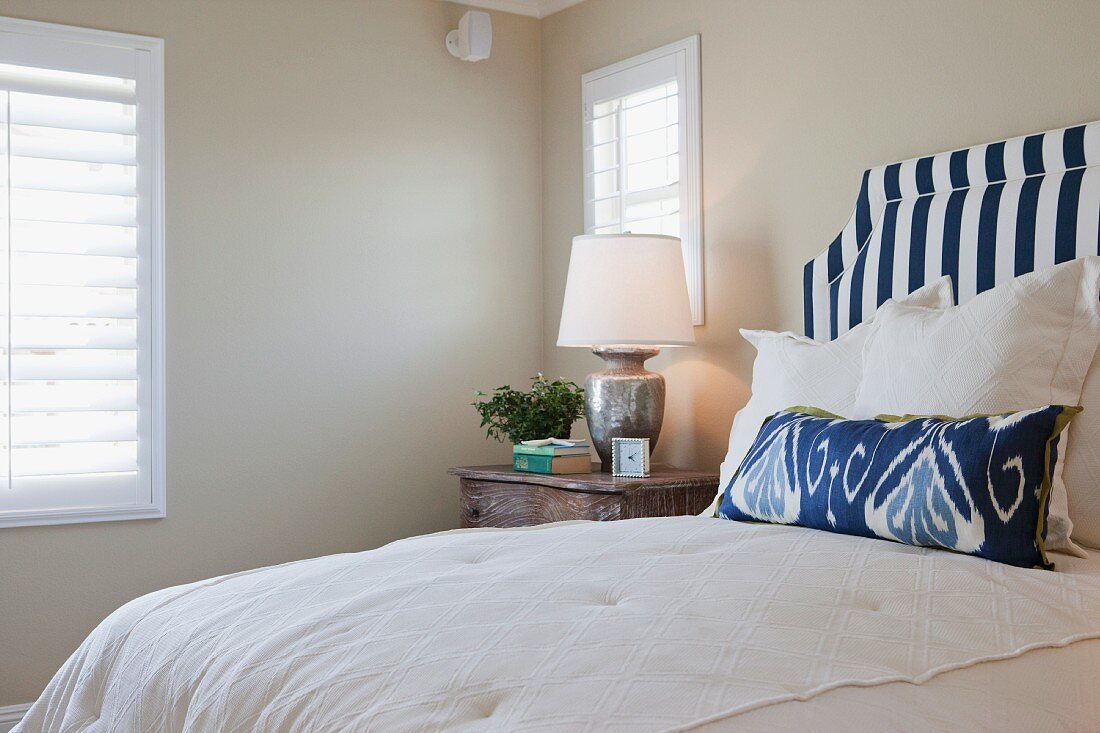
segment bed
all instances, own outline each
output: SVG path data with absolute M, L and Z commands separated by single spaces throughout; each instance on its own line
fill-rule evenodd
M 954 553 L 796 527 L 721 521 L 705 516 L 600 522 L 567 522 L 532 528 L 459 530 L 403 540 L 370 552 L 326 557 L 241 573 L 158 591 L 128 603 L 106 619 L 61 668 L 16 731 L 209 730 L 227 731 L 446 730 L 602 731 L 1096 730 L 1100 720 L 1094 682 L 1100 674 L 1100 550 L 1084 558 L 1055 555 L 1056 571 L 1015 567 Z M 952 274 L 959 303 L 1028 272 L 1100 252 L 1100 122 L 873 168 L 865 173 L 855 212 L 840 236 L 805 268 L 806 334 L 835 339 L 867 319 L 886 299 L 910 292 L 941 274 Z M 1011 227 L 996 213 L 1014 208 Z

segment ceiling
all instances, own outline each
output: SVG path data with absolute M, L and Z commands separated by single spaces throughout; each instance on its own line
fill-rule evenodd
M 584 0 L 450 0 L 461 4 L 491 10 L 520 14 L 537 18 L 542 18 L 552 14 L 583 1 Z

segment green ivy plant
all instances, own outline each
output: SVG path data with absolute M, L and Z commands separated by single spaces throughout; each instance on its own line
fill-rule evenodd
M 509 441 L 515 445 L 523 441 L 552 437 L 569 438 L 573 422 L 582 416 L 584 409 L 584 391 L 574 383 L 560 379 L 549 381 L 540 372 L 532 381 L 530 393 L 516 390 L 507 385 L 496 388 L 490 395 L 475 389 L 476 402 L 471 403 L 481 416 L 481 427 L 487 427 L 486 435 L 501 442 Z M 490 398 L 482 402 L 483 397 Z

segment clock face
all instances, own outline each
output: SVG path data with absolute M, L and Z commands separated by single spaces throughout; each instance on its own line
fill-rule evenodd
M 625 476 L 648 476 L 648 439 L 614 439 L 614 460 L 613 473 Z

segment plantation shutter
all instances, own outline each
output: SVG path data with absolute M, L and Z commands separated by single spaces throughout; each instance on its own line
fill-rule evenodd
M 604 77 L 591 83 L 586 111 L 587 126 L 586 155 L 588 159 L 586 189 L 591 214 L 586 224 L 586 233 L 640 233 L 679 236 L 679 183 L 680 177 L 678 111 L 679 106 L 676 58 L 666 56 L 635 67 L 626 72 Z
M 0 368 L 5 392 L 0 396 L 0 519 L 51 519 L 122 518 L 136 510 L 155 517 L 162 492 L 162 357 L 158 347 L 162 336 L 159 237 L 159 87 L 152 50 L 117 44 L 118 34 L 109 34 L 112 44 L 85 40 L 96 32 L 49 34 L 46 24 L 17 25 L 0 33 L 0 233 L 0 278 L 7 293 L 0 294 Z

